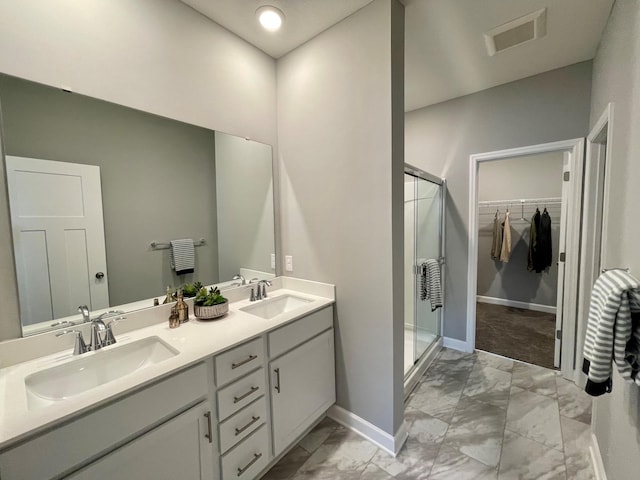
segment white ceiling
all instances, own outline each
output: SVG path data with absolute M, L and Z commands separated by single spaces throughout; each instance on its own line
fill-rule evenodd
M 275 58 L 279 58 L 358 10 L 373 0 L 180 0 L 262 50 L 269 55 Z M 279 8 L 285 15 L 285 20 L 279 32 L 268 32 L 260 26 L 255 15 L 256 10 L 262 5 L 270 5 Z
M 403 0 L 405 8 L 405 110 L 408 111 L 593 58 L 614 0 Z M 182 0 L 182 1 L 275 58 L 279 58 L 369 3 L 372 0 Z M 483 32 L 543 7 L 547 7 L 547 35 L 541 39 L 506 50 L 491 57 L 486 53 Z M 285 13 L 286 19 L 281 31 L 273 33 L 264 31 L 258 24 L 255 15 L 256 8 L 265 4 L 276 6 Z

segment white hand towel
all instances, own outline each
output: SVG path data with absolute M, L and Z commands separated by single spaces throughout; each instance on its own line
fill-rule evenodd
M 195 266 L 195 253 L 194 244 L 192 239 L 180 239 L 178 240 L 172 240 L 170 243 L 171 247 L 170 252 L 170 260 L 171 268 L 175 270 L 177 275 L 182 275 L 194 272 Z

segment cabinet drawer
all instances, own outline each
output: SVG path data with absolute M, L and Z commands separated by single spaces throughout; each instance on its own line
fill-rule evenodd
M 261 396 L 265 394 L 265 376 L 264 369 L 260 368 L 259 370 L 239 380 L 219 391 L 218 392 L 218 400 L 219 416 L 220 422 Z
M 100 407 L 94 411 L 6 451 L 0 454 L 0 468 L 3 480 L 19 480 L 50 479 L 68 471 L 103 453 L 112 450 L 114 446 L 132 438 L 152 425 L 170 417 L 187 405 L 206 397 L 208 390 L 206 365 L 202 363 L 197 365 L 105 406 Z
M 260 429 L 250 436 L 228 453 L 222 457 L 222 480 L 228 480 L 237 479 L 242 480 L 255 478 L 266 466 L 270 460 L 268 452 L 268 438 L 266 426 L 262 426 Z
M 221 453 L 224 453 L 240 441 L 248 436 L 259 427 L 265 423 L 267 413 L 265 396 L 238 412 L 220 424 L 219 428 L 220 436 L 220 447 Z
M 230 350 L 215 357 L 215 363 L 216 385 L 220 387 L 242 376 L 260 366 L 262 366 L 264 358 L 264 345 L 262 337 L 241 345 Z
M 280 355 L 286 351 L 302 343 L 312 337 L 325 330 L 333 325 L 333 308 L 329 306 L 281 328 L 269 334 L 268 338 L 269 346 L 269 354 L 272 359 Z

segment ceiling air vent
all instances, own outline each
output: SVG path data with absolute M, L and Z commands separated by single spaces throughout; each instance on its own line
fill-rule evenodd
M 537 11 L 518 18 L 487 31 L 484 35 L 488 53 L 490 56 L 507 49 L 543 37 L 546 33 L 546 8 Z

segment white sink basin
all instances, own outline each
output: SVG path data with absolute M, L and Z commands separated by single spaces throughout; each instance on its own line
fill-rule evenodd
M 287 294 L 276 297 L 269 298 L 239 309 L 242 311 L 266 319 L 270 319 L 287 312 L 294 310 L 310 303 L 312 300 Z
M 25 380 L 29 410 L 37 409 L 74 396 L 94 388 L 173 357 L 180 353 L 157 337 L 149 337 L 125 345 L 112 347 L 92 353 L 84 354 L 65 364 L 49 368 L 27 376 Z

